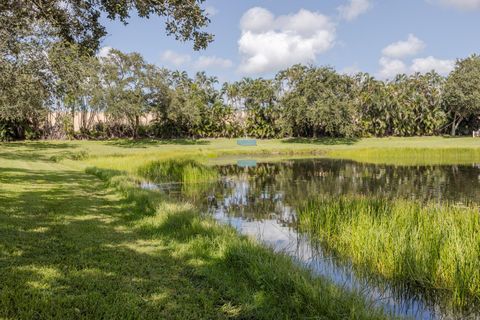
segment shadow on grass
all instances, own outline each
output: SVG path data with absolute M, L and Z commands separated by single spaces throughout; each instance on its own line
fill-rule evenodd
M 209 145 L 210 141 L 203 140 L 185 139 L 173 139 L 159 140 L 149 139 L 131 140 L 123 139 L 121 140 L 114 140 L 106 142 L 106 144 L 120 147 L 129 148 L 145 148 L 153 146 L 166 145 Z
M 162 244 L 164 239 L 147 239 L 129 228 L 132 214 L 140 218 L 145 214 L 135 201 L 120 198 L 93 176 L 73 171 L 43 172 L 10 168 L 1 174 L 16 178 L 2 181 L 10 190 L 1 194 L 0 205 L 0 317 L 13 318 L 42 318 L 46 319 L 103 318 L 117 319 L 126 318 L 222 318 L 220 309 L 211 306 L 218 303 L 209 299 L 210 288 L 204 283 L 198 286 L 187 276 L 193 274 L 187 261 L 174 257 L 171 248 Z
M 0 143 L 0 159 L 9 160 L 32 161 L 56 161 L 60 159 L 67 158 L 77 159 L 86 156 L 85 151 L 75 151 L 78 146 L 68 143 L 55 143 L 44 141 L 46 142 L 16 142 Z M 48 152 L 50 150 L 53 152 Z
M 340 138 L 328 137 L 324 137 L 322 138 L 290 138 L 282 140 L 282 143 L 291 143 L 304 144 L 327 145 L 352 145 L 356 143 L 361 139 L 357 138 Z
M 73 144 L 65 142 L 59 143 L 53 143 L 50 141 L 31 141 L 17 142 L 13 141 L 15 142 L 1 142 L 0 144 L 0 148 L 12 148 L 25 147 L 34 150 L 60 149 L 68 149 L 77 148 L 77 146 Z
M 164 198 L 157 209 L 147 208 L 142 202 L 155 198 L 152 191 L 129 188 L 133 185 L 115 170 L 88 169 L 93 173 L 113 182 L 127 197 L 120 197 L 94 176 L 75 171 L 63 170 L 48 171 L 8 168 L 1 172 L 3 186 L 0 202 L 0 317 L 31 319 L 108 318 L 112 319 L 135 318 L 222 319 L 226 318 L 247 319 L 299 318 L 305 316 L 319 316 L 330 319 L 347 318 L 353 309 L 359 319 L 363 311 L 358 302 L 350 303 L 352 297 L 296 268 L 290 260 L 235 235 L 235 230 L 219 227 L 211 221 L 202 219 L 192 208 Z

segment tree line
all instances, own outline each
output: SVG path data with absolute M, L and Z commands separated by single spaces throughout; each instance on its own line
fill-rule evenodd
M 380 81 L 365 73 L 359 73 L 353 76 L 341 74 L 329 67 L 295 65 L 279 72 L 272 79 L 248 78 L 220 85 L 216 77 L 207 76 L 205 72 L 198 72 L 192 79 L 186 72 L 172 71 L 147 63 L 139 53 L 125 53 L 113 49 L 104 57 L 86 54 L 76 45 L 61 42 L 52 44 L 45 57 L 37 60 L 27 57 L 22 61 L 1 64 L 0 133 L 1 140 L 45 138 L 109 138 L 120 137 L 191 138 L 248 136 L 258 138 L 311 137 L 367 137 L 436 135 L 445 134 L 469 134 L 479 126 L 480 104 L 480 57 L 476 55 L 457 61 L 455 69 L 446 78 L 432 71 L 426 74 L 399 75 L 390 81 Z M 73 121 L 76 114 L 84 114 L 79 131 L 74 131 Z M 57 117 L 53 127 L 46 119 L 54 111 Z M 93 117 L 99 113 L 105 115 L 102 122 L 93 122 Z M 142 124 L 141 118 L 148 116 L 152 118 L 148 125 Z
M 341 74 L 332 68 L 309 65 L 295 65 L 280 71 L 272 78 L 244 78 L 238 81 L 220 84 L 217 78 L 200 71 L 191 78 L 186 72 L 168 70 L 147 62 L 140 54 L 112 50 L 105 56 L 99 57 L 96 53 L 105 31 L 98 19 L 101 12 L 111 18 L 126 22 L 130 11 L 135 10 L 142 18 L 155 15 L 167 17 L 165 30 L 180 40 L 192 40 L 196 49 L 205 48 L 214 36 L 200 30 L 210 22 L 201 7 L 202 0 L 174 1 L 148 1 L 129 0 L 115 6 L 109 1 L 54 0 L 24 1 L 8 1 L 0 6 L 0 140 L 51 138 L 79 138 L 102 139 L 121 137 L 183 138 L 234 137 L 246 136 L 258 138 L 307 137 L 367 137 L 469 134 L 480 127 L 480 56 L 474 55 L 457 61 L 454 70 L 446 77 L 433 72 L 424 74 L 400 75 L 389 81 L 378 80 L 366 73 L 351 75 Z M 81 119 L 79 130 L 74 130 L 74 120 L 79 114 Z M 94 121 L 97 114 L 102 114 L 102 121 Z M 148 124 L 141 120 L 148 117 Z

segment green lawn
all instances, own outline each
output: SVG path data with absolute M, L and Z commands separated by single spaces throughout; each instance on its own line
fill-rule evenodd
M 359 296 L 348 294 L 321 279 L 317 279 L 293 264 L 287 257 L 273 253 L 254 242 L 238 235 L 230 228 L 217 225 L 213 220 L 199 218 L 195 209 L 189 203 L 178 203 L 154 193 L 137 189 L 133 176 L 139 167 L 155 160 L 187 156 L 205 160 L 224 155 L 251 153 L 297 156 L 316 154 L 326 156 L 333 151 L 364 150 L 368 148 L 450 148 L 479 148 L 480 140 L 469 138 L 394 138 L 353 140 L 338 139 L 258 141 L 258 147 L 238 147 L 234 140 L 114 141 L 99 142 L 77 141 L 30 142 L 0 144 L 0 318 L 42 319 L 93 318 L 294 318 L 305 316 L 323 316 L 331 319 L 380 317 L 375 311 L 367 307 Z

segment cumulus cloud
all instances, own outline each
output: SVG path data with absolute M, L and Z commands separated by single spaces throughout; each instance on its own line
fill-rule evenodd
M 190 55 L 177 53 L 171 50 L 167 50 L 162 53 L 161 58 L 162 61 L 171 64 L 175 66 L 180 66 L 190 62 L 192 60 L 191 59 Z
M 398 74 L 402 74 L 407 73 L 408 69 L 405 63 L 401 60 L 397 59 L 393 59 L 386 57 L 382 57 L 379 62 L 380 66 L 380 70 L 377 75 L 379 78 L 384 79 L 392 79 Z
M 449 74 L 454 68 L 455 64 L 455 60 L 445 60 L 437 59 L 431 56 L 424 58 L 420 58 L 414 59 L 410 68 L 411 72 L 416 73 L 414 72 L 426 73 L 434 70 L 440 74 L 445 75 Z
M 266 9 L 259 7 L 255 7 L 248 10 L 242 17 L 240 21 L 240 25 L 242 30 L 253 32 L 264 32 L 269 30 L 273 26 L 275 18 L 271 12 Z
M 401 41 L 396 42 L 389 45 L 382 50 L 382 54 L 387 57 L 397 59 L 415 55 L 422 51 L 425 47 L 424 42 L 412 34 L 410 34 L 407 40 Z
M 438 59 L 432 56 L 429 56 L 424 58 L 417 58 L 412 60 L 410 65 L 408 65 L 403 61 L 399 59 L 393 59 L 386 57 L 382 57 L 379 62 L 380 69 L 376 76 L 382 79 L 393 79 L 398 74 L 407 74 L 420 73 L 424 74 L 429 72 L 434 71 L 442 75 L 448 75 L 454 68 L 455 64 L 455 60 L 446 60 Z
M 217 57 L 215 56 L 200 56 L 194 63 L 194 67 L 201 70 L 206 69 L 219 69 L 217 68 L 226 69 L 232 67 L 233 64 L 231 60 Z
M 366 12 L 370 9 L 371 5 L 370 1 L 368 0 L 350 0 L 348 4 L 340 6 L 337 8 L 340 14 L 340 17 L 345 20 L 349 21 L 353 20 L 360 15 Z
M 429 2 L 434 3 L 440 4 L 446 6 L 455 8 L 460 10 L 467 11 L 476 10 L 480 9 L 480 0 L 428 0 Z
M 105 46 L 101 48 L 100 49 L 98 53 L 97 52 L 97 57 L 103 58 L 107 57 L 112 49 L 113 48 L 109 46 Z
M 238 41 L 239 51 L 242 57 L 242 64 L 238 71 L 244 74 L 261 74 L 277 70 L 298 63 L 314 62 L 317 56 L 333 47 L 335 39 L 335 26 L 328 17 L 317 12 L 313 12 L 303 9 L 294 14 L 275 17 L 270 11 L 259 7 L 255 7 L 248 10 L 241 19 L 240 24 L 242 35 Z

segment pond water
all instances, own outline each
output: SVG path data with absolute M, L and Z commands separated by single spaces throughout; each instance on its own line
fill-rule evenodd
M 299 232 L 297 228 L 295 208 L 298 202 L 311 196 L 368 195 L 443 203 L 450 202 L 459 206 L 480 204 L 480 165 L 416 166 L 395 166 L 366 164 L 343 160 L 317 159 L 307 159 L 268 163 L 257 163 L 253 161 L 241 161 L 236 165 L 217 166 L 222 178 L 216 183 L 196 185 L 166 184 L 162 185 L 144 185 L 144 187 L 160 188 L 174 197 L 187 198 L 219 221 L 234 226 L 240 233 L 253 236 L 278 251 L 285 252 L 314 272 L 329 279 L 340 286 L 360 291 L 372 300 L 377 305 L 392 314 L 419 319 L 480 318 L 480 313 L 471 310 L 458 314 L 446 309 L 440 297 L 432 297 L 410 289 L 391 285 L 387 282 L 364 273 L 360 274 L 346 261 L 342 261 L 327 251 L 320 245 Z

